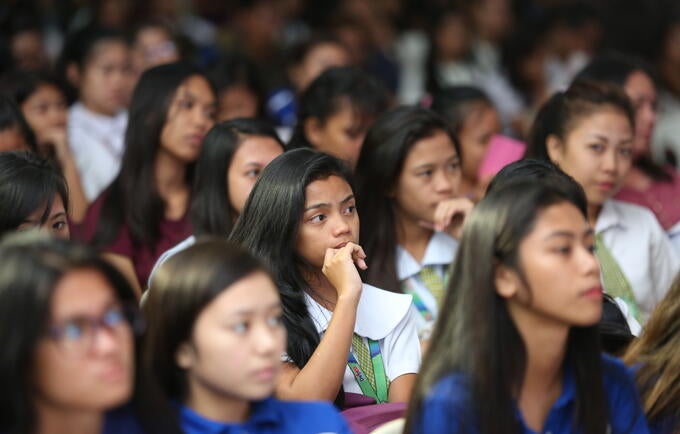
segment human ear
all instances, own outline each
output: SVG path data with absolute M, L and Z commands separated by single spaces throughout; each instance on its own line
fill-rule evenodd
M 323 128 L 322 124 L 318 118 L 314 117 L 310 117 L 305 120 L 303 125 L 304 131 L 305 136 L 310 143 L 316 148 L 323 140 L 322 134 Z
M 194 360 L 194 349 L 189 343 L 185 342 L 185 343 L 180 344 L 175 354 L 175 361 L 178 366 L 183 369 L 189 369 L 192 367 Z
M 79 87 L 80 83 L 80 72 L 78 67 L 76 63 L 69 63 L 66 68 L 66 77 L 69 82 L 75 87 Z
M 563 156 L 564 148 L 562 141 L 556 136 L 551 134 L 546 139 L 546 149 L 549 159 L 554 163 L 559 166 L 560 161 L 561 161 Z
M 494 281 L 497 293 L 502 297 L 508 299 L 513 298 L 519 292 L 521 285 L 521 280 L 515 270 L 503 264 L 496 265 L 494 276 Z

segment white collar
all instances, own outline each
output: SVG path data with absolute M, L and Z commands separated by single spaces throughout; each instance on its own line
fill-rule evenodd
M 445 233 L 441 232 L 434 232 L 428 243 L 422 262 L 422 264 L 417 262 L 402 246 L 398 245 L 396 255 L 396 271 L 398 280 L 402 280 L 419 273 L 423 266 L 432 265 L 447 265 L 453 262 L 458 244 L 457 240 Z
M 367 284 L 363 284 L 360 299 L 358 304 L 354 332 L 361 336 L 376 340 L 382 340 L 393 331 L 409 311 L 412 299 L 410 295 L 389 292 Z M 305 293 L 305 299 L 309 313 L 319 333 L 325 332 L 333 314 L 314 300 L 309 294 Z
M 85 107 L 83 103 L 77 102 L 71 106 L 71 111 L 68 116 L 80 116 L 79 122 L 88 121 L 102 127 L 109 127 L 114 126 L 118 128 L 126 126 L 128 113 L 125 109 L 122 109 L 112 116 L 105 115 L 94 112 Z
M 619 202 L 613 199 L 606 200 L 603 205 L 595 225 L 595 232 L 598 234 L 614 227 L 619 227 L 626 228 L 620 207 L 618 206 Z

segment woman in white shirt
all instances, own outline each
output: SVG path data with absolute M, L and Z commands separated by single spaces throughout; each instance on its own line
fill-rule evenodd
M 605 291 L 626 301 L 629 308 L 638 320 L 644 322 L 654 307 L 663 297 L 680 265 L 679 261 L 665 233 L 651 212 L 644 208 L 611 199 L 619 189 L 632 165 L 634 134 L 634 113 L 629 100 L 619 87 L 586 81 L 573 84 L 566 92 L 559 92 L 549 99 L 539 111 L 529 141 L 528 157 L 549 159 L 582 185 L 588 201 L 588 217 L 597 234 L 596 240 Z
M 286 362 L 277 386 L 277 396 L 283 399 L 336 401 L 340 405 L 344 397 L 342 391 L 368 396 L 379 402 L 407 402 L 419 367 L 420 353 L 409 296 L 390 293 L 363 283 L 357 269 L 365 269 L 370 261 L 359 244 L 359 222 L 348 168 L 339 159 L 308 149 L 297 149 L 280 155 L 266 167 L 251 193 L 231 235 L 231 240 L 245 247 L 269 266 L 279 288 L 284 308 L 284 323 L 288 331 Z
M 130 49 L 123 35 L 110 30 L 89 30 L 75 35 L 65 48 L 67 75 L 69 79 L 78 89 L 78 100 L 69 108 L 68 125 L 68 141 L 76 161 L 87 199 L 91 202 L 113 181 L 119 170 L 124 148 L 124 139 L 128 116 L 124 105 L 127 100 L 130 76 Z
M 410 294 L 413 298 L 413 310 L 416 317 L 421 340 L 426 340 L 437 316 L 438 308 L 445 290 L 449 266 L 453 261 L 457 247 L 456 237 L 466 214 L 473 208 L 470 199 L 457 197 L 462 177 L 460 152 L 458 143 L 445 120 L 430 110 L 414 107 L 403 107 L 384 113 L 370 129 L 362 148 L 357 168 L 357 195 L 362 217 L 363 245 L 373 265 L 365 273 L 367 282 L 391 291 Z

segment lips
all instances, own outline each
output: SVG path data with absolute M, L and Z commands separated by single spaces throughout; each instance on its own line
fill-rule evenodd
M 193 135 L 189 135 L 188 138 L 191 143 L 195 145 L 198 145 L 202 143 L 204 136 L 203 134 L 191 134 Z
M 603 295 L 603 290 L 602 286 L 599 285 L 592 288 L 582 292 L 582 296 L 587 298 L 596 299 L 601 299 Z
M 277 369 L 273 366 L 268 367 L 264 368 L 254 371 L 254 377 L 258 380 L 264 382 L 268 382 L 273 381 L 277 373 Z
M 615 184 L 612 182 L 601 182 L 597 184 L 598 186 L 599 187 L 604 190 L 611 190 L 613 189 Z

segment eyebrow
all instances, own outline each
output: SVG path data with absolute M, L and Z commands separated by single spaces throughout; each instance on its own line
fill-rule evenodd
M 217 102 L 218 101 L 214 100 L 208 103 L 205 102 L 200 99 L 195 95 L 187 88 L 185 88 L 180 90 L 179 96 L 180 98 L 184 98 L 194 100 L 200 103 L 206 104 L 210 106 L 217 106 Z
M 253 309 L 241 309 L 243 310 L 238 310 L 233 312 L 234 317 L 235 316 L 244 316 L 251 315 L 257 311 Z M 264 307 L 264 310 L 269 311 L 274 310 L 278 308 L 283 308 L 282 302 L 278 301 L 276 302 Z
M 124 307 L 124 301 L 113 297 L 103 304 L 103 309 L 99 313 L 92 315 L 88 313 L 84 314 L 80 313 L 70 314 L 66 315 L 62 318 L 52 318 L 53 323 L 61 323 L 84 318 L 90 318 L 103 315 L 110 309 L 114 307 Z
M 329 203 L 319 203 L 306 207 L 304 211 L 306 212 L 310 210 L 322 208 L 326 207 L 330 207 L 332 205 Z M 340 200 L 340 204 L 343 204 L 348 202 L 354 199 L 354 194 L 351 194 L 341 201 Z
M 53 220 L 57 218 L 65 217 L 66 216 L 66 212 L 61 212 L 52 216 L 50 219 Z
M 414 167 L 414 170 L 417 170 L 433 166 L 437 165 L 436 164 L 435 162 L 427 162 Z M 455 155 L 452 155 L 446 159 L 447 162 L 452 161 L 459 160 L 460 156 L 456 153 Z
M 566 237 L 574 239 L 577 235 L 570 231 L 557 231 L 552 233 L 551 233 L 544 237 L 544 241 L 555 237 Z M 583 232 L 581 236 L 589 236 L 594 235 L 594 232 L 592 228 L 589 228 Z
M 608 143 L 609 143 L 609 139 L 608 138 L 604 136 L 599 134 L 596 134 L 591 137 Z M 626 143 L 634 141 L 632 136 L 630 137 L 619 141 L 619 143 Z

